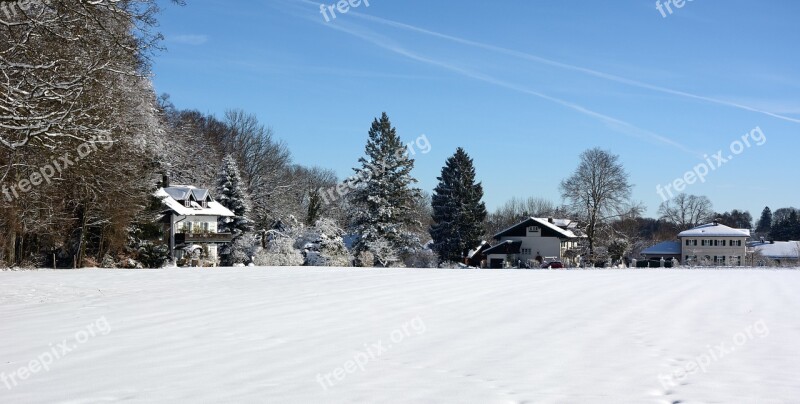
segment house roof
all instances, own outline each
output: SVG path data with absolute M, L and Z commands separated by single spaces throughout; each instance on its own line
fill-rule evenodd
M 549 219 L 531 217 L 496 234 L 493 238 L 498 240 L 504 237 L 522 237 L 526 236 L 526 229 L 531 226 L 538 226 L 545 230 L 549 233 L 549 237 L 555 237 L 571 239 L 580 237 L 571 230 L 564 229 L 553 223 L 549 223 Z M 563 223 L 568 226 L 573 223 L 565 219 L 554 220 L 555 223 Z
M 682 232 L 678 236 L 679 238 L 688 237 L 750 237 L 750 229 L 736 229 L 720 224 L 710 223 Z
M 497 254 L 519 254 L 521 251 L 522 241 L 513 241 L 509 240 L 501 243 L 484 251 L 484 254 L 488 255 Z
M 650 247 L 642 251 L 642 255 L 682 255 L 682 249 L 680 241 L 665 241 Z
M 760 242 L 748 243 L 748 247 L 754 248 L 756 252 L 760 253 L 764 256 L 773 259 L 800 259 L 800 242 L 793 241 L 787 242 L 779 242 L 777 241 L 773 243 L 767 242 Z
M 483 240 L 480 245 L 474 249 L 469 251 L 467 257 L 471 259 L 477 254 L 484 251 L 492 246 L 488 242 L 484 241 Z
M 204 189 L 196 188 L 192 186 L 172 186 L 174 187 L 161 188 L 155 192 L 154 196 L 160 199 L 165 206 L 179 215 L 186 216 L 210 216 L 231 217 L 236 216 L 231 211 L 212 199 L 208 190 Z M 209 200 L 205 209 L 199 204 L 192 202 L 191 207 L 186 207 L 184 203 L 187 199 L 195 201 Z

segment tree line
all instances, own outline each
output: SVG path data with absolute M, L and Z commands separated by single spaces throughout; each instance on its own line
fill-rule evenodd
M 632 201 L 630 177 L 616 155 L 599 148 L 581 153 L 576 170 L 560 183 L 561 205 L 542 198 L 512 199 L 491 213 L 487 211 L 475 166 L 466 149 L 458 148 L 445 162 L 432 195 L 418 188 L 413 173 L 414 161 L 386 113 L 377 117 L 367 128 L 364 156 L 354 164 L 354 175 L 342 181 L 332 170 L 295 164 L 285 143 L 253 114 L 240 110 L 228 110 L 220 117 L 174 106 L 167 95 L 156 96 L 150 80 L 150 56 L 160 49 L 161 36 L 156 30 L 159 8 L 155 0 L 49 0 L 0 19 L 0 199 L 0 265 L 37 267 L 106 266 L 161 266 L 167 258 L 165 236 L 157 222 L 163 208 L 153 195 L 166 176 L 171 183 L 207 188 L 237 216 L 219 225 L 234 234 L 234 241 L 222 250 L 224 265 L 434 266 L 463 259 L 465 253 L 501 230 L 531 216 L 569 218 L 579 223 L 586 240 L 579 254 L 594 258 L 634 256 L 651 242 L 672 239 L 677 232 L 714 219 L 738 228 L 754 228 L 751 215 L 744 211 L 716 213 L 707 197 L 682 194 L 660 206 L 658 219 L 642 218 L 643 204 Z M 766 209 L 755 227 L 756 235 L 776 240 L 800 239 L 797 209 Z M 346 189 L 341 198 L 326 198 L 323 189 Z

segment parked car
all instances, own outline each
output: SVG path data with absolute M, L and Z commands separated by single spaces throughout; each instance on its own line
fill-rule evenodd
M 551 262 L 546 262 L 542 264 L 542 268 L 547 269 L 563 269 L 564 267 L 563 263 L 559 261 L 553 261 Z

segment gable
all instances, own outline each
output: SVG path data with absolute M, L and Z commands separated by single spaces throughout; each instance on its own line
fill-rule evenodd
M 528 228 L 534 226 L 539 228 L 540 237 L 544 237 L 566 239 L 575 238 L 575 236 L 572 232 L 566 231 L 547 221 L 547 219 L 540 219 L 531 217 L 518 224 L 511 227 L 495 235 L 493 239 L 500 240 L 503 238 L 518 237 L 528 237 Z

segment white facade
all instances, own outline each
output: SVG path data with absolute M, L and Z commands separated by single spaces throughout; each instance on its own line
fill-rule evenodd
M 736 229 L 716 223 L 708 224 L 680 233 L 678 237 L 681 243 L 682 255 L 682 262 L 686 265 L 742 266 L 746 264 L 747 248 L 747 241 L 750 236 L 750 229 Z
M 572 221 L 540 218 L 530 218 L 497 234 L 494 238 L 500 242 L 496 247 L 487 251 L 487 258 L 489 265 L 496 267 L 498 260 L 510 261 L 513 265 L 520 262 L 531 265 L 547 261 L 567 261 L 565 257 L 568 250 L 578 248 L 578 241 L 582 238 L 574 233 L 575 225 Z
M 226 233 L 219 233 L 218 223 L 220 219 L 235 216 L 232 212 L 217 202 L 213 200 L 208 190 L 196 188 L 191 186 L 173 186 L 159 189 L 156 194 L 168 209 L 165 213 L 165 224 L 169 233 L 169 246 L 173 259 L 181 265 L 217 265 L 219 258 L 218 253 L 220 244 L 231 242 L 231 235 Z

